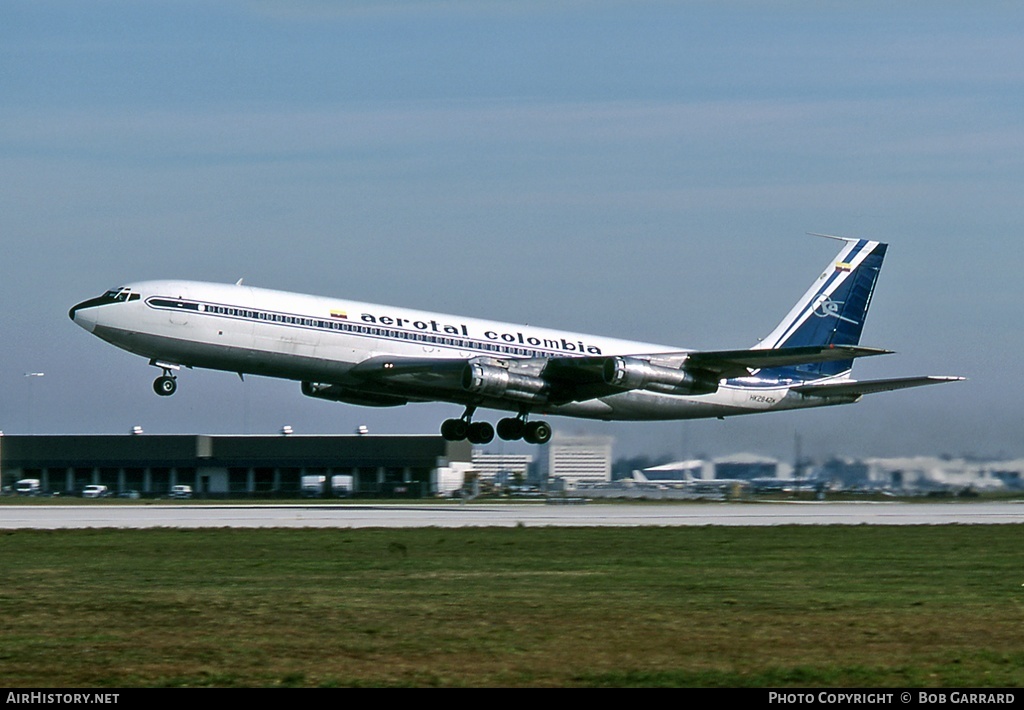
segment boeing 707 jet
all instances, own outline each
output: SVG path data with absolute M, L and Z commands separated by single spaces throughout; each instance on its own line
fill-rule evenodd
M 854 359 L 891 352 L 858 345 L 887 245 L 876 241 L 836 237 L 844 246 L 783 320 L 769 335 L 747 350 L 699 351 L 332 298 L 269 290 L 245 285 L 179 281 L 144 281 L 121 286 L 69 309 L 73 322 L 115 346 L 144 357 L 163 372 L 153 383 L 157 395 L 173 395 L 180 368 L 203 368 L 296 380 L 306 396 L 366 406 L 395 406 L 415 402 L 441 401 L 464 406 L 462 416 L 445 420 L 439 428 L 444 439 L 486 444 L 495 436 L 542 445 L 551 438 L 551 426 L 534 415 L 558 415 L 604 420 L 670 420 L 715 417 L 853 403 L 866 394 L 963 379 L 933 376 L 863 381 L 850 378 Z M 493 425 L 473 418 L 479 407 L 513 412 Z

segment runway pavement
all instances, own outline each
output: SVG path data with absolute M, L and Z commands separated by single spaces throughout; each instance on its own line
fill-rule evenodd
M 422 504 L 308 504 L 262 505 L 224 504 L 8 505 L 0 507 L 0 529 L 154 528 L 159 527 L 201 528 L 321 527 L 364 528 L 567 526 L 710 526 L 835 525 L 908 525 L 1024 523 L 1024 502 L 874 503 L 831 503 L 827 502 L 606 504 L 551 505 L 541 502 L 502 504 L 453 502 Z

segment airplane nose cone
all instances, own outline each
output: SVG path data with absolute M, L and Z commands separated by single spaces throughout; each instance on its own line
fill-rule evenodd
M 91 333 L 95 327 L 95 319 L 92 314 L 90 307 L 94 305 L 89 301 L 85 301 L 73 306 L 68 313 L 70 319 Z

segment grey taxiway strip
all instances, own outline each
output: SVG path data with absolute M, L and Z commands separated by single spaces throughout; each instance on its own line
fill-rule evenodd
M 610 504 L 550 505 L 542 503 L 500 504 L 306 504 L 260 505 L 162 504 L 140 505 L 9 505 L 0 507 L 0 529 L 165 528 L 303 528 L 372 528 L 565 526 L 710 526 L 849 525 L 1024 524 L 1024 503 L 872 503 L 774 503 L 657 504 Z

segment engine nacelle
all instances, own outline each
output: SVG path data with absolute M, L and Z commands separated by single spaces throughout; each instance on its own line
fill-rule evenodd
M 301 382 L 301 390 L 303 394 L 310 397 L 362 406 L 381 407 L 406 405 L 409 399 L 393 395 L 362 392 L 336 385 L 307 382 Z
M 704 376 L 681 369 L 668 368 L 652 364 L 644 360 L 627 357 L 613 357 L 604 362 L 603 373 L 604 383 L 625 389 L 641 389 L 668 394 L 709 394 L 718 390 L 718 382 L 711 376 Z
M 468 363 L 463 371 L 462 378 L 462 387 L 466 391 L 486 397 L 502 397 L 524 402 L 546 402 L 549 385 L 544 379 L 539 377 L 514 373 L 505 368 L 479 363 Z

